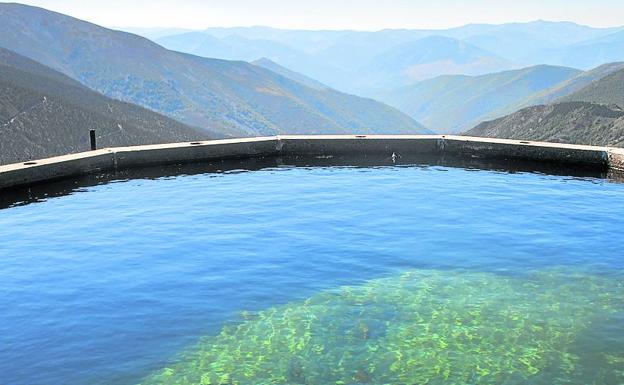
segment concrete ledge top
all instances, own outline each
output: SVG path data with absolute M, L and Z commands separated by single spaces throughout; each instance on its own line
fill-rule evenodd
M 11 187 L 15 185 L 42 182 L 50 179 L 79 174 L 83 174 L 117 167 L 117 162 L 124 159 L 124 167 L 138 166 L 148 161 L 170 163 L 177 161 L 196 160 L 233 156 L 245 157 L 246 156 L 279 155 L 283 146 L 290 146 L 294 153 L 304 146 L 315 144 L 315 149 L 338 148 L 350 151 L 356 156 L 361 148 L 351 146 L 361 140 L 367 143 L 367 151 L 385 150 L 399 144 L 418 151 L 418 143 L 424 144 L 434 142 L 447 154 L 454 155 L 454 151 L 477 151 L 486 155 L 499 156 L 507 154 L 506 145 L 511 146 L 509 152 L 510 159 L 524 156 L 538 160 L 573 163 L 595 163 L 604 162 L 603 166 L 621 169 L 624 167 L 624 149 L 618 148 L 490 138 L 451 135 L 280 135 L 276 136 L 173 143 L 110 148 L 0 166 L 0 188 Z M 379 141 L 381 145 L 377 149 L 372 141 Z M 342 140 L 349 141 L 349 145 L 341 146 Z M 199 155 L 192 157 L 187 156 L 194 151 Z
M 113 149 L 101 149 L 99 150 L 70 154 L 47 158 L 5 165 L 0 165 L 0 174 L 7 172 L 24 169 L 34 168 L 71 161 L 93 158 L 98 156 L 110 154 L 115 150 Z
M 277 137 L 274 136 L 270 137 L 256 137 L 250 138 L 230 139 L 208 140 L 192 142 L 183 142 L 162 144 L 146 145 L 132 146 L 108 148 L 107 150 L 114 152 L 133 151 L 147 151 L 165 149 L 170 149 L 192 147 L 213 146 L 218 145 L 248 143 L 254 143 L 276 141 Z
M 608 148 L 609 152 L 616 154 L 623 155 L 624 157 L 624 148 L 615 148 L 612 147 Z
M 583 145 L 571 144 L 547 142 L 516 140 L 507 139 L 487 138 L 480 137 L 458 136 L 446 136 L 445 139 L 449 139 L 463 141 L 487 143 L 492 143 L 516 145 L 531 146 L 553 148 L 557 148 L 592 151 L 608 151 L 610 147 Z
M 416 140 L 420 139 L 425 140 L 449 140 L 465 142 L 488 144 L 504 144 L 554 148 L 561 148 L 579 150 L 595 151 L 624 150 L 622 149 L 600 146 L 583 145 L 559 143 L 534 141 L 477 137 L 454 135 L 366 135 L 279 135 L 275 137 L 278 140 L 351 140 L 355 139 L 370 140 L 399 140 L 404 139 Z
M 106 148 L 93 151 L 82 152 L 35 160 L 5 165 L 0 165 L 0 173 L 30 168 L 34 168 L 54 164 L 84 159 L 93 158 L 102 155 L 119 153 L 124 152 L 137 152 L 170 149 L 202 147 L 230 144 L 249 143 L 257 143 L 271 141 L 277 141 L 277 137 L 256 137 L 254 138 L 228 139 L 190 142 L 183 142 L 162 144 L 130 146 L 122 147 Z

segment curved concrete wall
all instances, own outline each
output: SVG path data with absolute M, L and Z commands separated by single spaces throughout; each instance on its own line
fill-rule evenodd
M 62 156 L 29 162 L 0 166 L 0 189 L 45 182 L 51 180 L 92 173 L 152 165 L 198 162 L 222 159 L 279 156 L 309 156 L 356 155 L 364 157 L 368 155 L 427 155 L 438 157 L 497 159 L 554 163 L 591 167 L 602 171 L 610 168 L 624 171 L 624 149 L 590 146 L 442 135 L 341 135 L 337 136 L 284 136 L 207 141 L 199 142 L 112 148 Z

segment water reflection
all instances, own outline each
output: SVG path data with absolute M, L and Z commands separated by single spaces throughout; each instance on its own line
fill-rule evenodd
M 613 170 L 598 170 L 594 167 L 512 160 L 486 160 L 478 158 L 459 158 L 410 155 L 398 156 L 383 156 L 366 154 L 361 156 L 288 156 L 239 159 L 229 159 L 207 162 L 144 167 L 93 174 L 29 186 L 0 190 L 0 209 L 44 201 L 50 198 L 72 194 L 92 186 L 134 179 L 153 179 L 168 178 L 185 175 L 217 174 L 235 171 L 251 171 L 288 166 L 301 167 L 351 167 L 362 168 L 400 166 L 439 166 L 461 168 L 469 170 L 484 170 L 511 173 L 527 172 L 587 179 L 599 178 L 615 182 L 624 182 L 624 173 Z

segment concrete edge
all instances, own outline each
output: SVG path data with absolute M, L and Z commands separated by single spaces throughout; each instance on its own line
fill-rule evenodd
M 274 156 L 278 154 L 278 141 L 276 137 L 262 137 L 258 138 L 234 139 L 176 143 L 165 144 L 110 148 L 55 157 L 21 163 L 0 166 L 0 189 L 8 188 L 39 183 L 93 173 L 102 172 L 120 169 L 153 165 L 197 162 L 216 159 L 241 158 L 264 156 Z
M 589 166 L 602 170 L 613 169 L 624 170 L 624 149 L 592 146 L 445 135 L 329 135 L 299 136 L 286 135 L 280 136 L 191 142 L 110 148 L 26 162 L 0 166 L 0 189 L 45 182 L 52 180 L 105 171 L 151 165 L 197 162 L 231 158 L 244 158 L 286 155 L 290 156 L 359 154 L 363 156 L 370 154 L 410 154 L 490 159 L 512 159 Z
M 624 172 L 624 149 L 620 148 L 611 148 L 608 150 L 609 158 L 609 167 L 614 170 Z

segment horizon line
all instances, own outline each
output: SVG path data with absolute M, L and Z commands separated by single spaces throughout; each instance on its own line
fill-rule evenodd
M 624 24 L 608 26 L 598 26 L 567 20 L 534 19 L 529 21 L 512 21 L 499 23 L 473 22 L 450 27 L 440 28 L 404 27 L 388 27 L 376 29 L 340 28 L 313 28 L 303 27 L 297 28 L 274 26 L 261 24 L 257 24 L 243 25 L 245 24 L 227 26 L 219 25 L 197 28 L 177 26 L 114 26 L 108 25 L 107 28 L 125 30 L 123 29 L 152 30 L 175 29 L 191 31 L 202 31 L 212 29 L 246 29 L 261 28 L 277 30 L 290 31 L 323 32 L 371 32 L 396 31 L 445 31 L 462 28 L 470 26 L 500 26 L 518 24 L 534 24 L 538 23 L 561 24 L 572 24 L 583 27 L 606 30 L 607 29 L 624 29 Z

